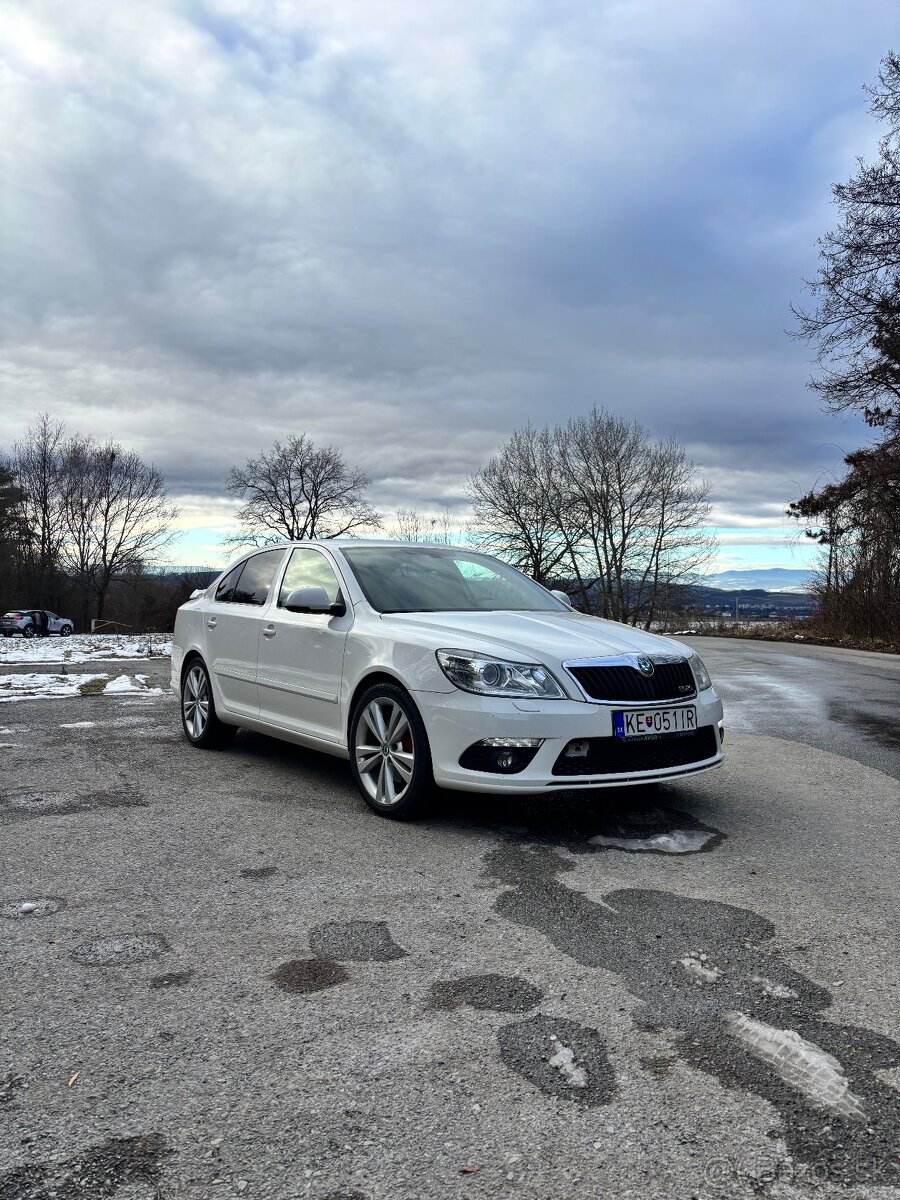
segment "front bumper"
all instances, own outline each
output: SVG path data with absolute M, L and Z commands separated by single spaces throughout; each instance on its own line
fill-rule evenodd
M 698 729 L 711 726 L 715 732 L 715 755 L 670 768 L 627 773 L 555 775 L 554 765 L 569 741 L 613 738 L 612 713 L 627 707 L 620 704 L 599 704 L 570 701 L 531 701 L 481 697 L 460 691 L 449 693 L 415 692 L 415 698 L 428 732 L 436 784 L 452 790 L 504 793 L 536 793 L 559 790 L 626 786 L 682 777 L 719 767 L 723 760 L 721 726 L 723 716 L 722 703 L 710 687 L 688 702 L 696 707 Z M 502 774 L 465 769 L 458 764 L 462 753 L 481 738 L 544 738 L 533 760 L 519 774 Z M 646 708 L 671 708 L 679 705 L 648 704 Z

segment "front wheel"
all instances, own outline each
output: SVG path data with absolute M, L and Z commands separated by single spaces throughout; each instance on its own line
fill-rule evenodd
M 366 804 L 379 815 L 394 819 L 409 819 L 422 811 L 434 786 L 430 750 L 424 723 L 410 696 L 399 686 L 377 683 L 363 694 L 354 711 L 350 731 L 350 762 L 356 784 Z
M 185 735 L 192 745 L 199 748 L 219 748 L 231 741 L 236 732 L 236 728 L 221 721 L 216 714 L 214 698 L 208 673 L 200 658 L 191 662 L 182 679 L 181 696 L 181 709 L 182 723 Z
M 72 634 L 73 630 L 71 626 L 63 626 L 60 631 L 60 637 L 68 637 Z

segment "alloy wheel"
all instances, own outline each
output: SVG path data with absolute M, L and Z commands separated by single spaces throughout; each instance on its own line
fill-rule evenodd
M 372 700 L 365 708 L 357 724 L 354 749 L 356 764 L 362 784 L 371 799 L 378 805 L 390 807 L 400 802 L 409 788 L 413 775 L 415 760 L 412 732 L 408 718 L 399 704 L 387 697 L 379 697 Z
M 190 736 L 196 740 L 204 734 L 209 716 L 209 687 L 206 674 L 201 666 L 195 665 L 190 669 L 184 683 L 182 701 L 185 726 Z

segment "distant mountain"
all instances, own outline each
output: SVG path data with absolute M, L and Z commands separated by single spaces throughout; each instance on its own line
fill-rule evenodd
M 777 568 L 762 569 L 732 570 L 707 575 L 703 581 L 706 586 L 729 591 L 746 590 L 763 590 L 782 593 L 807 593 L 814 572 L 808 570 Z

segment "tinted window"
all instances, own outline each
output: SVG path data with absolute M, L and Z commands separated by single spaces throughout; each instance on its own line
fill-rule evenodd
M 314 550 L 302 548 L 294 550 L 283 579 L 278 602 L 279 606 L 283 606 L 291 592 L 297 588 L 307 586 L 319 586 L 325 589 L 330 603 L 336 603 L 340 592 L 339 582 L 331 565 L 324 555 Z
M 232 602 L 257 605 L 263 605 L 283 557 L 283 551 L 279 549 L 258 554 L 246 561 L 231 598 Z
M 355 548 L 344 552 L 370 604 L 379 612 L 435 611 L 565 611 L 566 607 L 538 584 L 493 558 L 452 549 L 396 547 Z
M 233 597 L 234 587 L 245 564 L 241 563 L 226 574 L 222 579 L 216 588 L 215 597 L 216 601 L 225 602 L 231 601 Z

